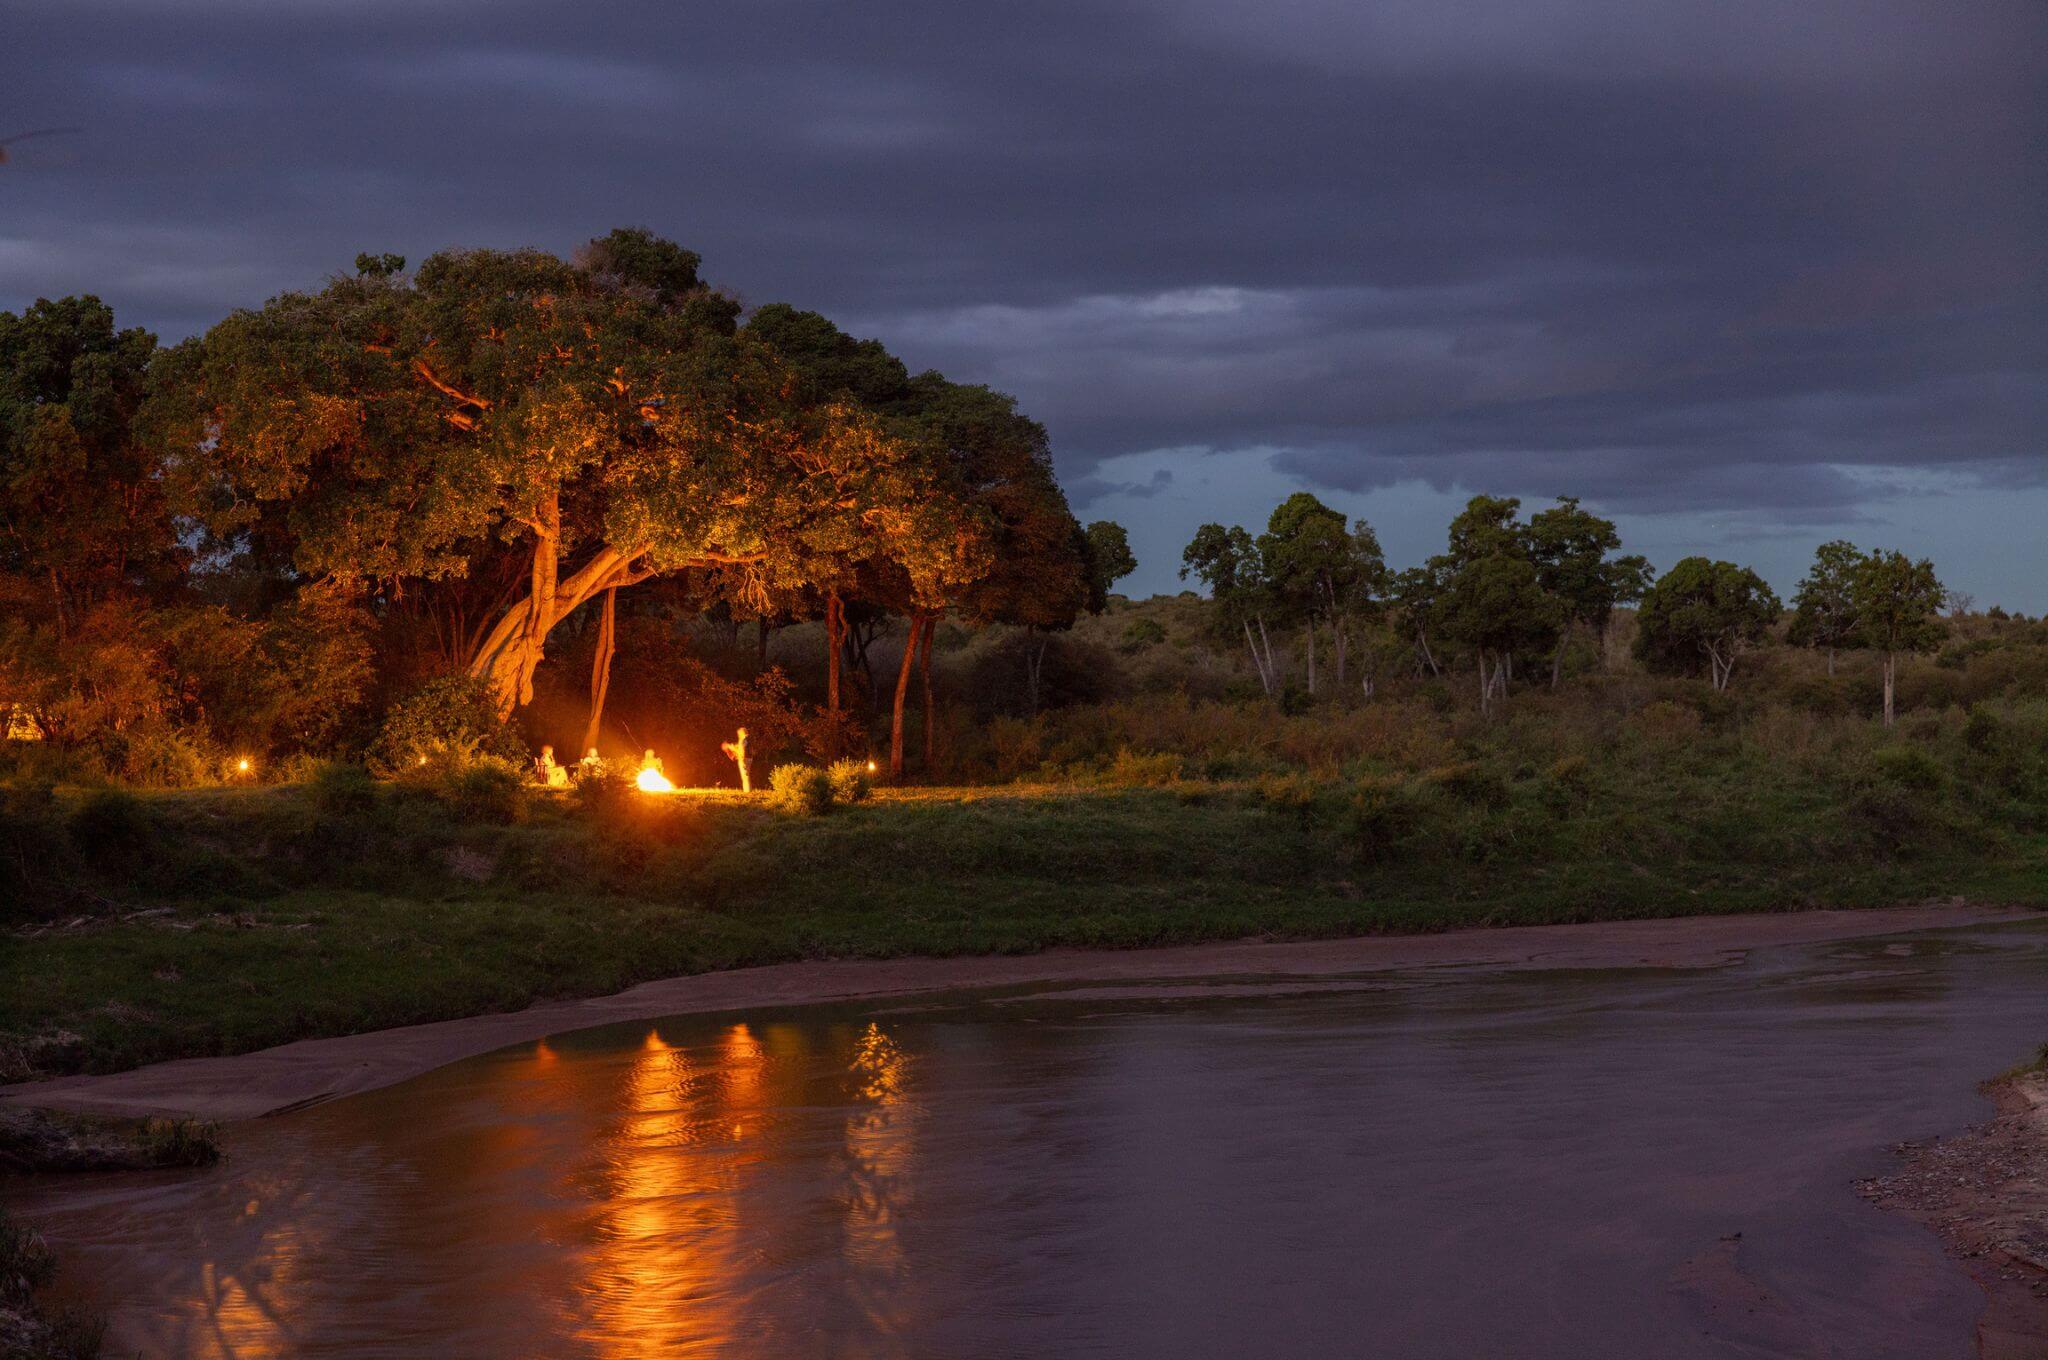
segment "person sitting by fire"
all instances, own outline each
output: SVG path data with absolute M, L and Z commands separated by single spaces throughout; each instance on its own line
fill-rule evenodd
M 742 727 L 737 730 L 736 740 L 721 743 L 721 751 L 736 763 L 742 792 L 751 793 L 750 772 L 750 765 L 746 747 L 748 734 L 746 728 Z
M 599 753 L 597 748 L 593 746 L 588 749 L 578 763 L 576 776 L 580 779 L 590 778 L 603 774 L 605 763 Z
M 547 788 L 566 788 L 569 783 L 568 771 L 556 762 L 553 746 L 544 744 L 533 763 L 536 782 Z
M 652 771 L 653 773 L 665 776 L 665 767 L 663 762 L 651 747 L 643 752 L 639 767 L 642 772 Z

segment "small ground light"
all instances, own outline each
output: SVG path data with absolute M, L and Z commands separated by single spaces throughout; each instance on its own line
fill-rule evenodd
M 245 775 L 251 772 L 252 766 L 252 761 L 245 756 L 238 759 L 236 766 L 237 772 Z
M 877 769 L 877 764 L 875 760 L 871 759 L 867 761 L 866 768 L 869 773 L 874 773 Z

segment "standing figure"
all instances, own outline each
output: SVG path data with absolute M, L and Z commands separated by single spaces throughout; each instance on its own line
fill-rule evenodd
M 722 752 L 736 763 L 743 793 L 751 793 L 750 772 L 750 765 L 747 753 L 747 729 L 742 727 L 737 730 L 736 740 L 720 744 Z

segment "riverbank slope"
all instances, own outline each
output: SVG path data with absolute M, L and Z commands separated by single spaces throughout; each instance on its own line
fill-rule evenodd
M 81 801 L 69 811 L 69 845 L 83 863 L 0 938 L 0 1080 L 111 1072 L 169 1059 L 242 1053 L 300 1040 L 505 1012 L 556 999 L 611 996 L 638 983 L 750 966 L 821 960 L 1028 954 L 1050 949 L 1161 947 L 1223 940 L 1321 938 L 1947 900 L 2048 907 L 2048 835 L 1990 828 L 1899 845 L 1895 825 L 1877 842 L 1855 814 L 1749 782 L 1744 802 L 1587 802 L 1547 775 L 1476 784 L 1461 772 L 1400 792 L 1288 780 L 1243 784 L 895 791 L 821 817 L 786 817 L 733 796 L 630 797 L 599 807 L 549 796 L 478 808 L 385 788 L 344 803 L 298 788 L 222 790 Z

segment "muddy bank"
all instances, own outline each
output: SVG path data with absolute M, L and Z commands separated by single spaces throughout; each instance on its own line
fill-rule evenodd
M 2037 1360 L 2048 1355 L 2048 1070 L 2037 1070 L 1992 1084 L 1998 1114 L 1989 1122 L 1950 1138 L 1899 1145 L 1900 1170 L 1862 1183 L 1858 1189 L 1880 1206 L 1905 1214 L 1931 1227 L 1984 1290 L 1988 1301 L 1978 1329 L 1979 1354 L 1986 1360 Z
M 949 990 L 1052 984 L 1074 987 L 1178 979 L 1324 979 L 1411 967 L 1557 968 L 1708 967 L 1734 962 L 1751 949 L 2019 919 L 2039 913 L 1953 903 L 1904 908 L 1682 918 L 1470 930 L 1427 935 L 1278 943 L 1250 942 L 1152 950 L 1106 951 L 1057 950 L 1022 956 L 808 962 L 728 971 L 645 983 L 609 997 L 550 1002 L 517 1011 L 292 1044 L 232 1057 L 178 1060 L 111 1075 L 72 1077 L 0 1087 L 0 1099 L 90 1113 L 133 1116 L 178 1115 L 211 1120 L 246 1119 L 390 1085 L 451 1062 L 548 1035 L 617 1022 L 699 1013 L 894 997 Z

